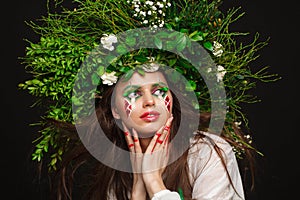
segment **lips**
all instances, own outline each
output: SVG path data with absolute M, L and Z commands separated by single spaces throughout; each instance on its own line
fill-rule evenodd
M 159 117 L 160 113 L 155 111 L 149 111 L 151 112 L 146 112 L 141 115 L 140 118 L 145 121 L 147 122 L 151 122 L 156 121 Z

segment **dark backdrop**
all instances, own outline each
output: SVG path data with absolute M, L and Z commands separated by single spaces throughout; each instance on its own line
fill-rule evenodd
M 245 111 L 249 119 L 255 142 L 258 147 L 264 154 L 264 158 L 259 159 L 260 174 L 257 178 L 256 192 L 249 196 L 248 200 L 283 199 L 290 199 L 298 193 L 297 183 L 300 179 L 296 162 L 299 158 L 297 146 L 299 142 L 297 129 L 298 121 L 298 100 L 296 95 L 299 91 L 298 86 L 299 65 L 296 61 L 299 56 L 299 17 L 300 9 L 296 5 L 296 0 L 277 1 L 267 0 L 263 1 L 257 0 L 246 1 L 238 0 L 229 0 L 222 4 L 224 9 L 234 6 L 242 6 L 242 10 L 246 12 L 245 16 L 232 25 L 232 30 L 238 30 L 252 33 L 248 37 L 240 38 L 240 40 L 246 42 L 253 37 L 255 32 L 260 32 L 262 39 L 271 38 L 269 45 L 259 52 L 261 57 L 251 65 L 256 66 L 267 65 L 271 66 L 270 73 L 279 73 L 283 80 L 273 83 L 258 83 L 255 93 L 263 102 L 246 106 Z M 1 169 L 2 195 L 6 191 L 10 199 L 45 199 L 46 193 L 45 187 L 46 179 L 37 182 L 34 165 L 30 162 L 31 144 L 36 128 L 27 125 L 37 121 L 41 112 L 38 108 L 29 107 L 34 101 L 33 97 L 22 91 L 17 91 L 17 84 L 27 79 L 29 75 L 24 72 L 24 68 L 16 58 L 24 55 L 25 45 L 23 38 L 28 38 L 35 41 L 38 37 L 25 25 L 24 20 L 34 20 L 46 12 L 45 1 L 26 0 L 26 1 L 9 2 L 12 9 L 2 6 L 2 13 L 7 9 L 8 13 L 2 14 L 1 29 L 2 38 L 1 59 L 2 63 L 1 70 L 1 133 L 2 137 L 1 144 Z

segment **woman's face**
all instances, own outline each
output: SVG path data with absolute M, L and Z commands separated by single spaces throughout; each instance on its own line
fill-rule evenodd
M 115 99 L 111 100 L 115 102 L 111 105 L 115 105 L 112 109 L 113 116 L 117 119 L 121 119 L 124 123 L 129 129 L 133 128 L 139 133 L 140 137 L 150 137 L 160 128 L 165 124 L 167 120 L 170 116 L 172 112 L 172 108 L 173 100 L 166 80 L 162 73 L 157 71 L 158 72 L 145 73 L 144 77 L 135 72 L 132 76 L 127 82 L 119 81 L 115 88 Z

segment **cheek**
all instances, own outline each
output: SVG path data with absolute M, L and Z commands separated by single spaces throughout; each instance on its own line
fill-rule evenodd
M 133 99 L 130 101 L 126 99 L 124 99 L 124 109 L 127 117 L 131 117 L 130 116 L 132 112 L 135 107 L 135 99 Z
M 130 113 L 131 115 L 132 110 L 132 106 L 130 102 L 128 100 L 124 99 L 124 109 L 127 117 L 129 117 Z

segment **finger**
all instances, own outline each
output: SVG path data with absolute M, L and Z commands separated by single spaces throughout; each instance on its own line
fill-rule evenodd
M 139 138 L 137 133 L 135 129 L 134 128 L 132 129 L 133 135 L 133 139 L 135 151 L 137 153 L 142 153 L 142 150 L 140 144 Z
M 134 148 L 134 144 L 131 134 L 125 124 L 122 122 L 122 127 L 123 125 L 125 139 L 126 141 L 130 152 L 134 152 L 135 151 Z
M 161 136 L 157 139 L 157 143 L 166 145 L 168 141 L 170 133 L 171 124 L 173 119 L 172 115 L 167 121 L 164 127 L 163 128 Z
M 151 149 L 151 155 L 152 153 L 153 152 L 155 147 L 157 143 L 157 141 L 161 135 L 161 133 L 164 127 L 161 127 L 154 136 L 150 142 L 146 150 L 146 153 L 149 153 L 149 149 Z
M 151 148 L 151 155 L 157 146 L 157 144 L 163 144 L 165 139 L 167 138 L 168 140 L 168 136 L 170 132 L 170 128 L 172 123 L 173 117 L 173 115 L 169 118 L 164 126 L 160 128 L 154 136 L 149 145 L 146 151 Z M 166 141 L 165 144 L 167 143 Z
M 165 125 L 159 129 L 159 130 L 155 135 L 151 141 L 147 149 L 151 148 L 151 153 L 153 153 L 153 151 L 157 148 L 157 144 L 163 144 L 164 141 L 167 135 L 170 131 L 171 121 L 172 123 L 173 117 L 172 115 L 167 121 Z
M 157 132 L 151 141 L 147 149 L 151 148 L 151 155 L 155 149 L 159 149 L 157 148 L 157 144 L 163 144 L 167 134 L 170 132 L 170 129 L 173 118 L 173 116 L 171 116 L 167 121 L 165 125 L 166 126 L 161 127 Z M 147 150 L 146 151 L 147 153 Z

